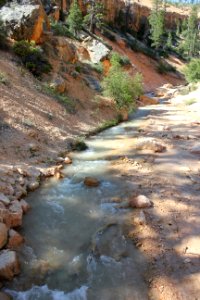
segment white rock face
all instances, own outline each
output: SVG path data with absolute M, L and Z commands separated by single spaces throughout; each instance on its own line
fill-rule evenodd
M 84 47 L 88 50 L 90 56 L 91 62 L 95 63 L 99 63 L 102 59 L 106 58 L 106 56 L 110 53 L 110 49 L 104 45 L 104 44 L 97 40 L 93 39 L 90 40 L 84 43 Z

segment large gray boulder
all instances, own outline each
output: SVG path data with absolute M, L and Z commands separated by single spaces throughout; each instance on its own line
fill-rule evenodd
M 43 31 L 49 26 L 47 16 L 40 0 L 24 0 L 16 1 L 16 0 L 7 4 L 0 9 L 0 18 L 6 26 L 8 34 L 10 37 L 16 40 L 23 40 L 21 39 L 29 40 L 33 40 L 37 42 L 41 42 Z
M 110 52 L 110 49 L 105 45 L 103 43 L 96 39 L 90 38 L 87 39 L 86 38 L 82 44 L 82 46 L 86 48 L 89 54 L 91 62 L 94 63 L 98 63 L 107 57 Z

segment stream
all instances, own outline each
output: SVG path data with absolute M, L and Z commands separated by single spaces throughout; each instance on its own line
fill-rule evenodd
M 26 199 L 32 208 L 24 218 L 21 233 L 25 238 L 25 243 L 20 249 L 19 253 L 22 271 L 20 275 L 7 285 L 6 290 L 16 300 L 142 300 L 148 299 L 148 288 L 144 278 L 145 270 L 149 267 L 146 259 L 136 248 L 133 242 L 126 238 L 124 227 L 125 220 L 130 211 L 129 209 L 120 209 L 117 203 L 110 201 L 113 197 L 125 197 L 127 191 L 133 188 L 130 183 L 111 171 L 110 165 L 116 157 L 125 156 L 129 153 L 134 141 L 134 136 L 138 131 L 139 127 L 150 111 L 147 107 L 143 107 L 130 117 L 130 121 L 126 122 L 87 139 L 88 151 L 71 153 L 73 164 L 67 166 L 64 170 L 65 177 L 59 181 L 55 179 L 46 180 L 37 191 L 30 193 Z M 98 187 L 91 188 L 84 186 L 83 181 L 86 176 L 96 177 L 101 182 Z

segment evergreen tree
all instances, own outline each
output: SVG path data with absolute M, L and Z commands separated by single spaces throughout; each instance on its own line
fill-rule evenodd
M 188 57 L 193 57 L 198 54 L 198 53 L 200 49 L 199 35 L 198 28 L 198 11 L 196 7 L 197 6 L 193 6 L 188 20 L 188 25 L 185 43 L 185 49 L 188 55 Z
M 167 42 L 166 45 L 168 49 L 172 49 L 173 43 L 171 30 L 168 34 Z
M 179 37 L 181 33 L 181 24 L 179 18 L 176 23 L 176 33 L 177 37 Z
M 153 3 L 153 8 L 151 13 L 149 17 L 149 22 L 151 27 L 150 32 L 151 34 L 152 46 L 156 48 L 157 50 L 162 44 L 162 39 L 164 32 L 164 24 L 165 10 L 161 1 L 162 0 L 154 0 Z
M 87 3 L 88 3 L 87 10 L 87 14 L 84 19 L 84 23 L 88 26 L 89 26 L 89 31 L 93 33 L 94 32 L 96 27 L 99 28 L 101 28 L 104 23 L 104 14 L 105 16 L 104 6 L 100 3 L 94 0 L 88 0 Z
M 83 21 L 82 13 L 79 7 L 78 0 L 74 0 L 71 6 L 69 11 L 69 15 L 67 19 L 67 23 L 69 24 L 69 29 L 72 34 L 77 35 L 77 32 L 81 30 Z

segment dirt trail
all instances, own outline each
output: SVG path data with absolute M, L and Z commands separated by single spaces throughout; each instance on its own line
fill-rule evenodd
M 184 102 L 177 104 L 175 99 L 164 102 L 160 105 L 150 107 L 151 111 L 144 121 L 142 127 L 138 129 L 139 134 L 135 136 L 135 141 L 136 145 L 141 141 L 154 140 L 167 147 L 163 153 L 158 153 L 152 149 L 134 150 L 135 146 L 132 144 L 128 155 L 113 165 L 113 169 L 121 175 L 124 180 L 127 180 L 137 185 L 138 192 L 147 196 L 153 201 L 153 208 L 143 210 L 147 221 L 145 224 L 135 226 L 135 215 L 132 214 L 129 221 L 132 226 L 129 233 L 137 245 L 150 262 L 150 266 L 147 276 L 149 283 L 150 299 L 157 300 L 177 300 L 191 300 L 200 299 L 200 222 L 200 204 L 199 200 L 200 180 L 200 147 L 198 142 L 200 135 L 199 130 L 200 122 L 198 121 L 200 112 L 198 102 L 191 105 L 190 95 L 179 98 Z M 196 101 L 198 101 L 199 90 L 196 94 Z M 193 150 L 195 146 L 194 154 Z

